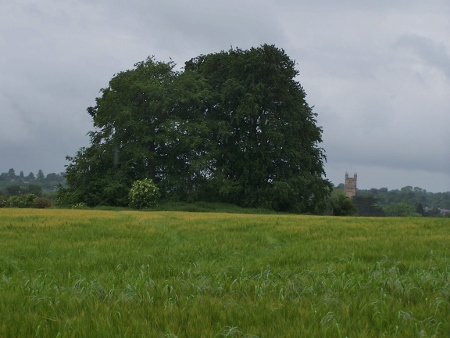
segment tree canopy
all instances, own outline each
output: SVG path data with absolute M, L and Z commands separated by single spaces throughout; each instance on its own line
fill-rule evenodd
M 269 44 L 247 50 L 235 49 L 199 56 L 186 62 L 183 71 L 176 71 L 174 63 L 157 61 L 152 57 L 136 64 L 134 68 L 114 75 L 108 87 L 101 89 L 101 97 L 96 99 L 96 106 L 86 109 L 93 119 L 94 130 L 90 132 L 90 146 L 79 150 L 69 161 L 66 171 L 67 187 L 59 191 L 63 203 L 85 203 L 89 205 L 126 205 L 129 190 L 135 180 L 153 179 L 164 199 L 187 201 L 205 200 L 231 203 L 246 207 L 263 207 L 281 211 L 317 213 L 323 211 L 332 185 L 326 178 L 323 166 L 325 159 L 324 150 L 320 147 L 322 130 L 317 124 L 315 114 L 305 100 L 306 93 L 296 79 L 298 72 L 293 61 L 281 50 Z

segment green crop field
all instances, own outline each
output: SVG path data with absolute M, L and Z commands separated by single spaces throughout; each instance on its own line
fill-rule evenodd
M 406 218 L 348 218 L 284 215 L 252 215 L 248 214 L 71 210 L 0 209 L 0 337 L 448 337 L 450 333 L 450 219 Z

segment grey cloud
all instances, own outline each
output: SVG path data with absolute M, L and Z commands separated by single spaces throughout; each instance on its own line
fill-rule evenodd
M 429 66 L 433 67 L 440 70 L 444 72 L 444 73 L 450 81 L 450 54 L 447 47 L 442 43 L 436 43 L 433 39 L 426 37 L 413 34 L 404 35 L 397 40 L 396 46 L 409 49 L 411 51 L 416 55 Z
M 170 56 L 181 68 L 184 61 L 193 57 L 234 47 L 247 48 L 264 43 L 274 43 L 297 61 L 300 74 L 298 79 L 307 93 L 307 100 L 318 114 L 318 122 L 323 128 L 324 147 L 329 157 L 325 169 L 334 183 L 341 183 L 344 171 L 358 171 L 363 188 L 379 187 L 400 182 L 435 190 L 450 189 L 450 157 L 445 155 L 450 152 L 449 69 L 448 15 L 450 11 L 450 2 L 442 0 L 425 3 L 419 0 L 381 1 L 364 2 L 355 0 L 333 1 L 251 0 L 185 1 L 103 0 L 93 1 L 20 0 L 0 2 L 0 72 L 0 171 L 7 171 L 10 167 L 27 172 L 43 169 L 45 173 L 63 171 L 66 155 L 74 155 L 79 148 L 88 144 L 87 132 L 93 127 L 85 108 L 94 104 L 100 88 L 107 86 L 113 74 L 132 67 L 134 63 L 154 54 L 157 60 L 167 61 Z M 410 25 L 419 20 L 421 25 Z M 386 184 L 388 172 L 390 183 Z
M 284 33 L 272 19 L 271 2 L 267 0 L 264 5 L 256 1 L 218 1 L 214 2 L 203 0 L 193 2 L 178 1 L 162 2 L 157 5 L 153 2 L 133 0 L 129 2 L 115 1 L 107 2 L 108 11 L 105 15 L 109 17 L 116 23 L 117 29 L 131 33 L 141 41 L 155 47 L 159 51 L 163 51 L 166 57 L 168 55 L 178 63 L 182 63 L 187 60 L 198 55 L 229 48 L 231 46 L 246 48 L 264 43 L 282 42 Z M 149 49 L 149 55 L 156 54 L 154 49 Z

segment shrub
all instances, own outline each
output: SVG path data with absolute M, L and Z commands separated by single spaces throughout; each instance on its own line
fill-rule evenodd
M 51 200 L 47 198 L 46 198 L 39 197 L 35 199 L 33 204 L 32 207 L 35 208 L 50 208 L 52 204 Z
M 31 207 L 36 199 L 37 197 L 33 194 L 28 194 L 23 196 L 23 207 Z
M 348 198 L 342 190 L 336 190 L 332 192 L 329 203 L 331 209 L 332 215 L 337 216 L 350 216 L 356 214 L 358 210 L 356 206 L 355 206 L 350 198 Z
M 158 200 L 160 195 L 159 190 L 156 186 L 151 179 L 142 179 L 134 182 L 129 192 L 129 205 L 131 208 L 140 209 L 151 208 L 157 205 Z
M 7 204 L 7 206 L 10 207 L 20 207 L 22 206 L 22 202 L 20 197 L 18 196 L 12 196 L 8 199 Z
M 33 194 L 26 194 L 28 195 L 12 196 L 8 199 L 8 207 L 19 208 L 24 208 L 31 207 L 36 199 L 36 196 Z
M 8 204 L 8 198 L 9 198 L 8 194 L 4 193 L 5 192 L 0 191 L 0 208 L 6 207 Z

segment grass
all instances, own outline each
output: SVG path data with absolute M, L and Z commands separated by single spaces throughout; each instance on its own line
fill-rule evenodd
M 450 219 L 404 218 L 348 218 L 284 215 L 265 215 L 155 211 L 149 212 L 86 210 L 64 210 L 0 209 L 0 337 L 300 337 L 448 337 L 450 333 Z
M 163 211 L 173 211 L 196 212 L 217 212 L 228 213 L 251 214 L 274 214 L 275 212 L 271 210 L 267 209 L 259 208 L 246 208 L 240 207 L 236 205 L 227 203 L 216 203 L 200 201 L 190 203 L 184 202 L 166 202 L 162 204 L 155 207 L 154 210 Z

